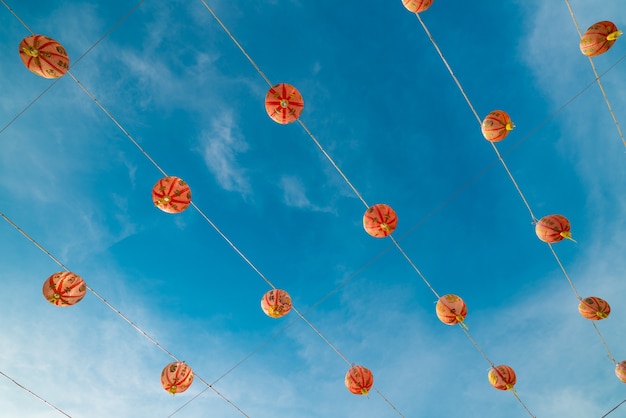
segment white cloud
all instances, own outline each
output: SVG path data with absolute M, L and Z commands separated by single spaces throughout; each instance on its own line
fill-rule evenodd
M 308 210 L 324 212 L 332 212 L 332 208 L 321 207 L 312 203 L 306 195 L 305 187 L 301 180 L 295 176 L 283 175 L 280 180 L 280 187 L 283 193 L 283 201 L 289 206 Z

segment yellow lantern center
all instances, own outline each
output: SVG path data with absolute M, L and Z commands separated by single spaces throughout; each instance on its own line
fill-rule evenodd
M 363 395 L 367 395 L 369 391 L 367 391 L 369 390 L 365 388 L 361 388 L 361 394 Z
M 61 296 L 60 294 L 55 292 L 52 296 L 51 300 L 54 301 L 55 301 L 59 300 Z
M 171 197 L 169 196 L 164 196 L 161 200 L 161 202 L 166 204 L 170 202 L 171 201 Z
M 505 124 L 505 129 L 508 131 L 512 131 L 515 127 L 515 126 L 512 122 Z
M 176 385 L 172 385 L 169 389 L 169 392 L 173 395 L 177 393 L 177 387 Z
M 34 47 L 28 46 L 27 47 L 23 47 L 22 49 L 24 53 L 32 57 L 38 57 L 39 55 L 39 50 Z
M 607 40 L 611 41 L 616 40 L 619 36 L 623 34 L 624 33 L 620 30 L 616 30 L 618 31 L 613 32 L 607 36 Z
M 281 107 L 283 108 L 287 108 L 289 105 L 289 101 L 286 99 L 281 99 L 280 104 Z
M 383 222 L 380 225 L 381 230 L 388 233 L 389 231 L 390 233 L 390 227 L 387 223 Z

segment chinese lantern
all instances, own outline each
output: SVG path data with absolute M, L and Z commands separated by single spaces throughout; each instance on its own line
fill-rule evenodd
M 612 22 L 608 21 L 602 21 L 594 24 L 588 28 L 586 32 L 582 36 L 580 42 L 580 49 L 583 54 L 587 56 L 598 56 L 608 51 L 612 47 L 616 40 L 623 32 L 617 29 L 616 25 Z
M 87 287 L 85 281 L 79 276 L 71 272 L 58 272 L 53 274 L 44 282 L 42 290 L 43 296 L 51 303 L 55 305 L 64 307 L 73 305 L 82 300 L 86 293 Z
M 164 389 L 172 394 L 181 393 L 187 390 L 193 382 L 193 371 L 185 362 L 172 362 L 163 369 L 161 376 L 161 383 Z
M 611 309 L 609 304 L 604 300 L 598 297 L 591 296 L 581 300 L 579 304 L 578 309 L 581 315 L 586 318 L 592 320 L 601 320 L 606 318 L 609 316 Z
M 464 321 L 467 314 L 467 308 L 465 303 L 458 295 L 448 294 L 440 297 L 436 305 L 436 313 L 439 320 L 445 324 L 454 325 Z
M 486 116 L 481 125 L 482 134 L 489 142 L 498 142 L 504 139 L 508 134 L 515 127 L 510 117 L 506 112 L 499 110 L 494 110 Z
M 19 54 L 25 66 L 32 72 L 44 78 L 57 78 L 63 76 L 67 71 L 69 67 L 69 58 L 65 49 L 60 43 L 46 36 L 40 35 L 34 35 L 26 37 L 22 40 L 19 46 Z
M 160 179 L 154 186 L 152 192 L 152 198 L 155 205 L 156 206 L 163 211 L 169 213 L 179 213 L 187 209 L 191 201 L 191 192 L 189 187 L 181 178 L 171 176 Z
M 499 365 L 489 371 L 488 375 L 489 383 L 495 388 L 501 390 L 511 390 L 514 386 L 516 382 L 516 375 L 514 371 L 511 367 L 504 365 Z
M 268 115 L 276 122 L 280 124 L 287 124 L 293 122 L 299 118 L 304 106 L 303 98 L 299 91 L 294 86 L 285 83 L 281 83 L 270 88 L 266 95 L 265 102 L 265 107 Z
M 568 239 L 573 240 L 570 230 L 570 224 L 568 219 L 561 215 L 555 214 L 553 215 L 549 215 L 542 218 L 536 223 L 535 231 L 539 239 L 547 243 L 557 243 L 565 238 Z
M 622 361 L 618 363 L 617 364 L 615 370 L 616 375 L 622 382 L 626 383 L 626 361 Z
M 267 315 L 273 318 L 279 318 L 288 314 L 292 307 L 292 303 L 290 295 L 286 291 L 278 289 L 274 289 L 265 293 L 261 301 L 261 308 Z
M 433 1 L 434 0 L 403 0 L 403 3 L 405 7 L 406 8 L 410 11 L 414 13 L 418 13 L 422 12 L 426 10 L 432 5 Z
M 369 391 L 373 385 L 373 376 L 372 372 L 368 369 L 364 367 L 359 365 L 355 365 L 348 370 L 345 377 L 345 385 L 350 392 L 357 395 L 367 395 Z
M 389 206 L 385 204 L 376 204 L 367 209 L 363 218 L 363 224 L 367 233 L 372 236 L 378 238 L 385 237 L 391 234 L 396 228 L 398 220 L 395 211 Z

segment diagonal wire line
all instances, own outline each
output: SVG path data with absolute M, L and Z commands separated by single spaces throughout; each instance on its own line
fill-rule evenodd
M 601 417 L 601 418 L 605 418 L 606 417 L 613 412 L 619 407 L 626 402 L 626 399 L 622 401 L 617 405 Z
M 176 361 L 181 362 L 173 353 L 168 350 L 153 337 L 150 335 L 113 305 L 95 290 L 86 284 L 87 289 L 132 327 L 151 342 L 163 352 Z M 71 272 L 69 268 L 21 228 L 6 215 L 0 211 L 0 216 L 22 235 L 39 249 L 46 254 L 49 258 L 66 271 Z M 244 416 L 249 418 L 248 415 L 205 380 L 201 377 L 194 373 L 194 376 L 214 392 L 218 396 L 224 400 L 236 409 Z
M 0 370 L 0 375 L 1 375 L 16 385 L 20 388 L 47 405 L 61 414 L 69 418 L 73 418 L 70 415 L 59 408 L 42 397 L 38 395 L 29 389 L 18 382 L 8 375 L 1 371 Z
M 623 144 L 626 146 L 626 140 L 619 124 L 609 100 L 607 96 L 604 88 L 602 84 L 593 60 L 591 56 L 587 56 L 589 61 L 592 69 L 596 78 L 596 81 L 598 85 L 604 100 L 610 113 L 619 135 Z M 572 19 L 580 38 L 582 38 L 582 33 L 569 0 L 565 0 L 568 9 Z

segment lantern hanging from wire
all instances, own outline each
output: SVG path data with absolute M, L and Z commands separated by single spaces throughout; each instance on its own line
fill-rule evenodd
M 626 360 L 620 362 L 616 364 L 615 373 L 619 380 L 625 383 L 626 383 Z
M 439 320 L 445 324 L 451 325 L 455 325 L 463 322 L 467 314 L 467 307 L 463 299 L 456 295 L 452 294 L 448 294 L 439 298 L 439 299 L 436 305 L 436 313 Z
M 599 320 L 606 319 L 609 315 L 611 311 L 610 306 L 607 301 L 598 297 L 591 296 L 581 300 L 578 306 L 579 313 L 584 317 L 591 320 Z
M 385 204 L 376 204 L 367 209 L 363 217 L 363 225 L 366 232 L 373 237 L 380 238 L 390 235 L 396 228 L 398 221 L 395 211 L 389 206 Z
M 434 0 L 403 0 L 403 4 L 405 8 L 414 13 L 419 13 L 427 10 L 432 4 Z
M 513 369 L 506 365 L 500 365 L 491 368 L 488 374 L 488 379 L 490 384 L 495 388 L 499 390 L 512 390 L 516 382 L 516 375 Z
M 608 51 L 614 44 L 616 40 L 623 32 L 617 29 L 616 25 L 610 21 L 601 21 L 591 25 L 582 36 L 579 44 L 581 52 L 585 55 L 591 57 L 600 55 Z
M 301 93 L 293 86 L 286 83 L 280 83 L 270 88 L 266 95 L 265 102 L 266 111 L 270 118 L 280 124 L 287 124 L 296 121 L 300 116 L 304 107 L 304 103 Z
M 152 192 L 152 198 L 156 207 L 167 213 L 179 213 L 187 209 L 191 201 L 191 192 L 189 186 L 182 179 L 172 176 L 171 176 L 160 179 L 154 186 Z
M 85 281 L 79 276 L 71 272 L 58 272 L 53 274 L 45 280 L 42 290 L 43 296 L 51 303 L 58 306 L 67 307 L 75 304 L 82 300 L 86 293 L 87 287 Z
M 22 61 L 27 68 L 32 72 L 42 77 L 51 79 L 63 76 L 68 70 L 70 61 L 67 53 L 65 49 L 60 43 L 53 39 L 43 35 L 33 35 L 24 38 L 20 43 L 19 48 L 19 54 Z
M 164 389 L 172 394 L 182 393 L 188 389 L 192 383 L 194 377 L 192 369 L 184 362 L 172 362 L 163 369 L 161 376 L 161 384 Z
M 373 385 L 373 375 L 371 371 L 365 367 L 359 365 L 355 365 L 350 368 L 346 374 L 345 379 L 345 385 L 350 392 L 357 395 L 367 395 L 369 391 Z
M 507 113 L 501 110 L 494 110 L 485 117 L 481 124 L 481 128 L 484 138 L 491 142 L 498 142 L 504 139 L 515 126 Z
M 286 291 L 279 289 L 272 289 L 264 294 L 261 300 L 261 308 L 267 315 L 273 318 L 279 318 L 288 314 L 292 307 L 292 301 L 290 295 Z
M 544 216 L 536 223 L 535 230 L 536 234 L 540 240 L 550 244 L 558 242 L 564 239 L 568 239 L 574 241 L 572 238 L 570 223 L 566 217 L 556 214 Z

